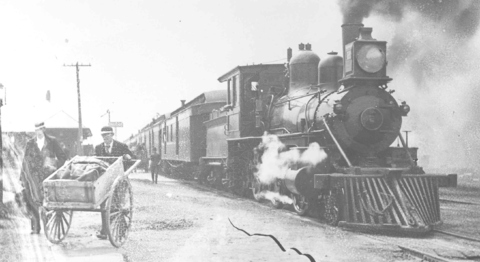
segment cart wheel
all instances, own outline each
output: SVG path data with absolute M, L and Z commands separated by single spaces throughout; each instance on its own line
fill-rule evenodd
M 43 223 L 44 232 L 48 240 L 52 243 L 57 244 L 61 242 L 66 236 L 70 228 L 73 215 L 73 211 L 69 210 L 49 210 L 41 206 L 40 211 Z
M 107 232 L 111 244 L 116 247 L 121 247 L 127 239 L 132 220 L 133 208 L 133 197 L 131 184 L 127 178 L 119 178 L 114 183 L 106 204 L 106 216 L 108 221 Z

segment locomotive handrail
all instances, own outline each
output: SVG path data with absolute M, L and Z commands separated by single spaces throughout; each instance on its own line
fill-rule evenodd
M 288 97 L 288 99 L 280 101 L 274 104 L 274 106 L 280 105 L 286 103 L 296 100 L 297 100 L 304 97 L 310 96 L 314 96 L 320 93 L 320 94 L 325 92 L 322 90 L 314 92 L 308 94 L 302 95 L 295 97 Z
M 292 133 L 287 129 L 283 127 L 279 128 L 276 128 L 268 130 L 271 131 L 284 131 L 288 134 Z
M 322 119 L 326 128 L 328 132 L 332 138 L 334 142 L 338 148 L 340 152 L 346 161 L 349 167 L 352 167 L 352 165 L 350 161 L 343 150 L 338 142 L 331 131 L 329 126 L 324 116 Z
M 399 130 L 398 136 L 401 142 L 403 147 L 405 150 L 410 162 L 413 167 L 417 166 L 416 162 L 413 159 L 410 153 L 406 144 L 400 131 Z
M 315 125 L 317 112 L 319 108 L 325 99 L 331 95 L 332 94 L 336 92 L 337 91 L 332 91 L 324 96 L 324 97 L 320 99 L 320 95 L 321 93 L 317 94 L 319 95 L 319 101 L 317 106 L 314 112 L 313 121 L 311 127 L 308 128 L 308 132 L 310 132 L 311 129 L 314 128 Z M 306 120 L 307 128 L 308 126 L 308 120 Z M 307 107 L 306 110 L 304 111 L 307 111 Z

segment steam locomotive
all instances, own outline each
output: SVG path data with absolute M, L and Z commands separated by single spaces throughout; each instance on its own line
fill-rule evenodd
M 165 173 L 185 178 L 191 178 L 210 185 L 231 190 L 239 194 L 248 194 L 259 200 L 265 191 L 291 197 L 295 211 L 302 216 L 310 210 L 328 224 L 363 230 L 379 230 L 424 233 L 432 230 L 435 225 L 441 224 L 439 201 L 439 186 L 456 186 L 456 175 L 426 174 L 417 164 L 417 148 L 408 147 L 401 134 L 402 118 L 408 115 L 410 108 L 406 102 L 398 103 L 387 85 L 392 79 L 387 76 L 386 42 L 372 39 L 372 29 L 359 24 L 343 24 L 342 28 L 343 40 L 343 58 L 332 52 L 322 59 L 311 50 L 311 45 L 300 44 L 298 52 L 293 56 L 291 48 L 287 50 L 288 65 L 278 64 L 239 66 L 222 75 L 218 81 L 226 84 L 226 90 L 205 92 L 174 111 L 156 118 L 126 142 L 132 144 L 144 144 L 151 154 L 153 146 L 158 148 L 161 155 L 161 164 Z M 317 143 L 327 155 L 326 159 L 315 165 L 291 163 L 285 171 L 267 183 L 259 178 L 258 168 L 262 163 L 266 148 L 264 134 L 275 135 L 284 145 L 279 151 L 304 153 L 312 143 Z M 283 203 L 273 198 L 273 206 L 281 207 Z M 399 138 L 402 146 L 392 147 L 393 142 Z

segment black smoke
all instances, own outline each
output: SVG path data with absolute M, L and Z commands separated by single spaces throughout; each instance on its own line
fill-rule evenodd
M 436 168 L 470 168 L 480 171 L 480 105 L 480 53 L 474 42 L 480 39 L 479 25 L 480 21 L 480 1 L 456 0 L 340 0 L 339 3 L 345 23 L 361 23 L 374 28 L 374 38 L 388 41 L 388 75 L 394 79 L 389 85 L 396 90 L 395 97 L 404 99 L 411 105 L 412 111 L 404 121 L 403 130 L 411 130 L 413 138 L 417 138 L 420 158 L 425 155 L 430 160 L 430 164 Z M 375 35 L 375 28 L 384 28 L 388 26 L 388 36 Z
M 446 33 L 456 37 L 470 37 L 477 31 L 480 21 L 480 1 L 468 0 L 406 0 L 402 1 L 394 0 L 340 0 L 339 3 L 344 18 L 343 23 L 361 23 L 363 19 L 368 17 L 372 14 L 380 15 L 392 20 L 400 21 L 407 12 L 418 12 L 423 16 L 433 21 L 438 22 L 440 26 L 445 26 Z

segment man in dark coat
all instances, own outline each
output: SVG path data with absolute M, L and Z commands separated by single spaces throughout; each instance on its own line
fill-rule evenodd
M 101 133 L 104 143 L 99 144 L 95 148 L 95 156 L 116 157 L 125 156 L 126 159 L 131 159 L 134 155 L 129 149 L 127 145 L 113 139 L 113 135 L 114 135 L 112 127 L 107 127 L 101 128 Z
M 155 147 L 153 147 L 153 152 L 150 158 L 149 164 L 151 173 L 152 181 L 152 183 L 158 184 L 158 175 L 160 167 L 159 164 L 161 156 L 157 152 Z
M 24 187 L 23 196 L 26 203 L 26 207 L 28 212 L 31 217 L 31 224 L 32 234 L 38 234 L 40 231 L 39 207 L 43 204 L 43 181 L 51 174 L 64 164 L 66 160 L 66 156 L 57 140 L 53 137 L 45 134 L 45 128 L 44 123 L 39 123 L 35 125 L 35 137 L 27 142 L 24 153 L 24 155 L 20 177 L 22 186 Z
M 130 159 L 134 158 L 134 154 L 130 151 L 127 145 L 118 141 L 114 140 L 113 137 L 114 133 L 112 127 L 106 126 L 101 129 L 101 134 L 104 142 L 100 144 L 95 147 L 95 156 L 108 157 L 118 157 L 122 156 L 126 159 Z M 107 223 L 106 217 L 104 212 L 101 212 L 102 220 L 102 227 L 101 231 L 96 236 L 101 239 L 107 239 L 107 231 L 106 227 Z M 102 205 L 104 208 L 105 202 Z

